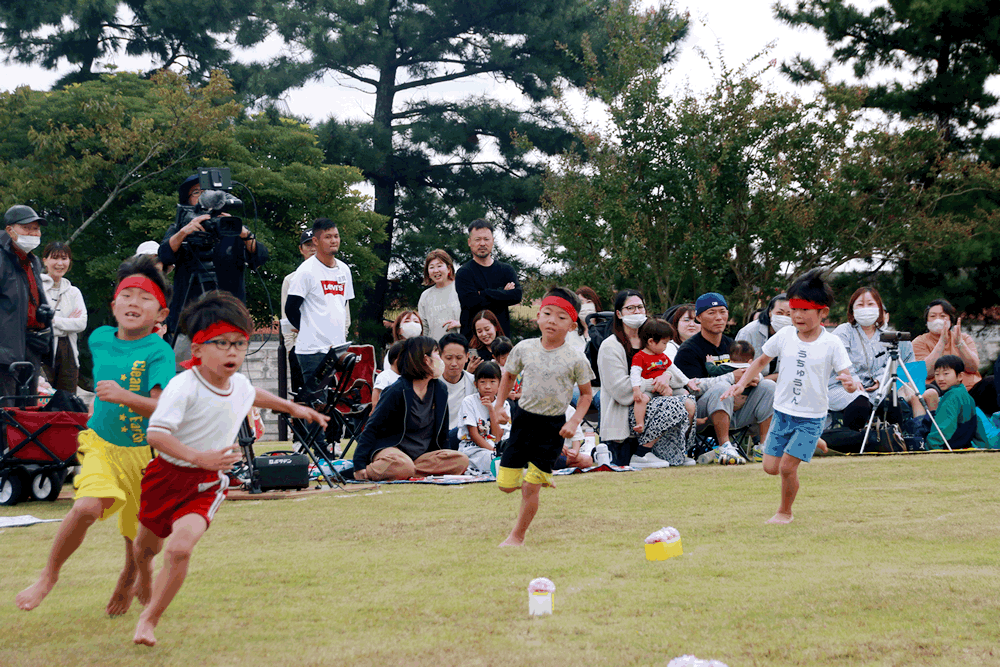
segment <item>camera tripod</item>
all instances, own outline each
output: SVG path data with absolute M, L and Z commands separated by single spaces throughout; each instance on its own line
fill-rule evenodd
M 916 390 L 916 385 L 905 364 L 900 364 L 899 342 L 891 342 L 888 348 L 890 359 L 884 370 L 876 395 L 873 410 L 868 420 L 859 453 L 864 453 L 875 416 L 877 408 L 888 396 L 891 391 L 893 408 L 898 407 L 898 399 L 897 381 L 899 380 L 898 371 L 901 368 L 909 384 Z M 947 448 L 951 452 L 951 447 L 932 414 L 924 398 L 917 392 L 918 399 Z

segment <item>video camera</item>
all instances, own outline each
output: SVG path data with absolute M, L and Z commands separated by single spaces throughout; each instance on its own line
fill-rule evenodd
M 225 216 L 221 215 L 243 207 L 243 202 L 228 192 L 232 189 L 231 174 L 229 168 L 199 168 L 198 173 L 202 193 L 197 204 L 193 206 L 179 204 L 177 208 L 177 227 L 182 227 L 198 216 L 206 214 L 212 216 L 201 223 L 205 231 L 192 233 L 184 241 L 192 250 L 202 252 L 210 250 L 224 237 L 238 237 L 242 233 L 243 223 L 242 218 L 230 215 Z
M 880 342 L 898 345 L 898 343 L 912 340 L 912 336 L 910 332 L 894 331 L 889 331 L 880 333 Z

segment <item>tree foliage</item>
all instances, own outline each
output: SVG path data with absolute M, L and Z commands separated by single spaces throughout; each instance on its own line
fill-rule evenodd
M 390 218 L 387 238 L 375 247 L 382 261 L 397 259 L 408 264 L 438 245 L 455 251 L 463 226 L 475 217 L 488 216 L 510 232 L 537 207 L 542 190 L 538 156 L 563 151 L 572 140 L 547 102 L 565 85 L 584 86 L 589 75 L 578 55 L 585 40 L 601 55 L 608 44 L 603 20 L 610 12 L 636 17 L 637 11 L 629 0 L 486 0 L 472 4 L 461 0 L 430 0 L 418 3 L 407 0 L 295 0 L 274 5 L 267 21 L 301 57 L 284 56 L 241 73 L 246 89 L 272 95 L 328 74 L 373 94 L 374 111 L 370 122 L 329 120 L 319 129 L 328 161 L 357 166 L 375 187 L 375 211 Z M 484 76 L 515 86 L 525 102 L 508 102 L 469 95 L 460 89 L 466 81 Z M 380 322 L 385 301 L 386 280 L 367 294 L 363 317 L 370 326 Z M 668 11 L 654 13 L 657 20 L 679 26 L 684 22 Z M 671 55 L 672 44 L 663 44 L 657 56 L 660 62 Z M 456 91 L 441 100 L 433 97 L 436 91 Z
M 271 260 L 255 276 L 247 275 L 248 305 L 259 324 L 272 321 L 282 279 L 302 261 L 297 250 L 298 234 L 319 215 L 337 220 L 344 241 L 342 251 L 360 286 L 371 285 L 384 267 L 370 248 L 383 237 L 383 218 L 365 209 L 365 198 L 351 187 L 362 178 L 357 169 L 326 165 L 314 131 L 304 122 L 267 112 L 247 118 L 233 101 L 227 79 L 216 74 L 205 86 L 192 85 L 185 77 L 162 71 L 149 80 L 132 74 L 104 75 L 97 80 L 46 93 L 23 88 L 0 95 L 0 120 L 8 130 L 0 138 L 0 205 L 30 204 L 50 222 L 43 230 L 43 241 L 73 238 L 74 266 L 68 277 L 79 286 L 92 313 L 91 327 L 107 323 L 114 271 L 144 240 L 161 240 L 175 216 L 176 186 L 199 166 L 225 166 L 231 168 L 234 181 L 243 184 L 233 192 L 245 201 L 244 222 L 271 251 Z
M 736 283 L 731 301 L 743 313 L 787 284 L 789 275 L 817 266 L 836 266 L 855 258 L 898 258 L 904 251 L 939 248 L 958 235 L 971 236 L 974 215 L 996 217 L 988 212 L 951 212 L 943 203 L 968 191 L 997 188 L 1000 178 L 995 169 L 950 155 L 942 135 L 933 127 L 913 126 L 897 132 L 881 127 L 855 132 L 859 108 L 828 104 L 823 96 L 809 103 L 765 89 L 760 81 L 763 70 L 729 69 L 722 65 L 715 86 L 702 96 L 688 91 L 674 98 L 661 96 L 658 76 L 642 74 L 611 101 L 612 126 L 606 134 L 581 129 L 580 142 L 591 160 L 585 163 L 578 153 L 569 151 L 549 178 L 546 190 L 551 216 L 539 240 L 548 241 L 549 257 L 569 267 L 568 281 L 596 283 L 605 290 L 636 286 L 658 307 L 689 300 L 698 293 Z

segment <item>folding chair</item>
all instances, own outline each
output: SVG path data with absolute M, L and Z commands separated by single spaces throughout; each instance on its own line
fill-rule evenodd
M 15 396 L 0 397 L 0 505 L 14 505 L 30 496 L 38 500 L 53 501 L 58 497 L 70 467 L 75 464 L 75 456 L 78 448 L 77 433 L 85 428 L 89 415 L 85 412 L 47 411 L 42 408 L 23 407 L 25 403 L 42 397 L 31 394 L 28 384 L 34 373 L 34 366 L 29 362 L 15 362 L 10 370 L 18 380 L 18 390 Z M 11 403 L 18 407 L 1 407 L 6 403 Z

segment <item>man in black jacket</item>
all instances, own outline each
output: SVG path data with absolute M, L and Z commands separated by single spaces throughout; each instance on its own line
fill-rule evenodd
M 474 259 L 462 265 L 456 273 L 455 286 L 461 307 L 460 323 L 462 335 L 470 341 L 475 333 L 472 320 L 475 314 L 483 310 L 490 310 L 496 317 L 503 330 L 496 335 L 511 336 L 508 308 L 521 302 L 523 293 L 513 268 L 508 264 L 495 260 L 492 256 L 494 244 L 493 225 L 484 219 L 478 219 L 470 223 L 468 243 Z
M 13 362 L 30 361 L 35 365 L 35 372 L 31 380 L 31 391 L 35 393 L 41 360 L 27 348 L 27 330 L 40 331 L 49 324 L 39 320 L 38 306 L 47 305 L 41 278 L 41 261 L 30 252 L 40 244 L 41 226 L 46 222 L 28 206 L 16 205 L 8 209 L 4 216 L 4 231 L 0 231 L 0 332 L 4 332 L 0 339 L 0 396 L 10 396 L 16 394 L 16 381 L 9 367 Z

